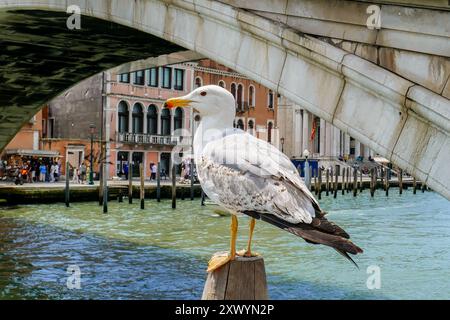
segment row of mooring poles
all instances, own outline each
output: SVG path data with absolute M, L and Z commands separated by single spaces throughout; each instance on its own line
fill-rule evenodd
M 359 191 L 361 194 L 364 188 L 363 175 L 362 171 L 357 168 L 347 167 L 340 168 L 337 166 L 325 170 L 321 168 L 314 169 L 306 162 L 304 167 L 305 179 L 305 183 L 308 188 L 315 193 L 319 200 L 322 199 L 322 193 L 324 190 L 327 197 L 332 194 L 335 199 L 339 190 L 344 195 L 351 192 L 355 198 Z M 391 169 L 382 167 L 378 169 L 374 167 L 368 171 L 369 183 L 369 189 L 371 197 L 375 197 L 376 189 L 379 188 L 384 189 L 386 196 L 389 196 Z M 397 182 L 400 196 L 403 192 L 404 187 L 403 174 L 403 170 L 399 169 L 397 172 Z M 417 179 L 413 178 L 412 186 L 414 195 L 417 191 Z M 426 185 L 422 183 L 422 192 L 426 191 Z M 325 183 L 323 183 L 323 176 L 325 173 Z M 358 171 L 359 173 L 359 182 L 358 179 Z
M 106 177 L 107 164 L 103 163 L 100 168 L 100 174 L 98 196 L 98 205 L 103 207 L 103 212 L 108 213 L 108 187 Z M 139 190 L 140 208 L 145 210 L 145 168 L 141 162 L 139 165 L 139 175 L 140 181 Z M 68 208 L 70 205 L 70 166 L 68 161 L 65 162 L 65 188 L 64 190 L 65 204 Z M 133 204 L 133 165 L 130 160 L 128 163 L 128 200 L 129 204 Z M 157 164 L 156 181 L 156 198 L 159 203 L 161 199 L 161 165 L 159 161 Z M 171 174 L 172 180 L 172 208 L 176 209 L 176 166 L 172 166 L 172 170 Z M 194 188 L 195 177 L 194 172 L 194 164 L 193 159 L 191 159 L 190 166 L 190 199 L 194 200 L 195 193 Z M 118 193 L 118 202 L 123 202 L 123 193 L 122 188 L 119 188 Z M 201 200 L 201 205 L 205 205 L 205 194 L 202 189 Z M 181 190 L 182 201 L 184 199 L 184 190 Z

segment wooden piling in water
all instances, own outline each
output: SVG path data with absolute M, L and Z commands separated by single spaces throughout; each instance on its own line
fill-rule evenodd
M 360 179 L 359 190 L 361 194 L 363 190 L 363 181 L 362 174 L 363 176 L 362 171 L 361 169 L 360 172 Z
M 99 206 L 102 206 L 103 204 L 103 190 L 104 192 L 103 185 L 103 165 L 101 164 L 99 164 L 100 168 L 99 169 Z
M 353 196 L 356 197 L 357 195 L 357 170 L 355 167 L 353 170 L 353 186 L 352 184 L 353 190 Z
M 143 209 L 144 209 L 145 205 L 145 197 L 144 178 L 144 170 L 143 163 L 141 163 L 139 164 L 140 180 L 140 208 Z
M 201 206 L 205 206 L 205 194 L 202 188 L 201 193 Z
M 122 189 L 119 189 L 118 196 L 118 202 L 121 203 L 123 202 L 123 196 Z
M 326 196 L 329 196 L 329 172 L 330 174 L 329 170 L 330 171 L 328 167 L 326 170 Z
M 370 177 L 371 175 L 370 184 L 370 191 L 371 197 L 374 197 L 375 189 L 375 182 L 374 177 L 375 179 L 374 171 L 375 171 L 373 167 L 370 171 Z
M 341 187 L 342 195 L 346 194 L 345 193 L 345 175 L 346 169 L 344 166 L 342 169 L 342 176 Z
M 250 257 L 245 257 L 237 256 L 236 259 L 228 263 L 212 272 L 208 273 L 202 296 L 202 300 L 268 300 L 268 294 L 265 267 L 262 256 Z M 214 255 L 222 255 L 227 253 L 217 253 Z
M 398 173 L 398 177 L 399 189 L 399 194 L 401 195 L 403 192 L 403 171 L 401 168 Z
M 335 176 L 334 191 L 334 196 L 332 197 L 337 198 L 337 194 L 338 180 L 338 174 L 337 165 L 335 168 Z
M 70 162 L 66 161 L 65 172 L 65 180 L 66 178 L 65 185 L 65 203 L 66 207 L 68 207 L 70 206 L 69 202 L 70 200 L 70 189 L 69 191 L 70 179 L 69 163 Z
M 390 169 L 386 169 L 385 172 L 385 193 L 387 197 L 389 194 L 389 187 L 390 189 L 389 183 L 389 179 Z
M 104 163 L 103 166 L 102 170 L 102 174 L 103 194 L 103 213 L 107 213 L 108 211 L 108 204 L 107 206 L 108 198 L 108 192 L 107 179 L 105 179 L 106 175 L 106 163 Z
M 346 181 L 347 189 L 347 193 L 349 193 L 351 189 L 350 184 L 351 179 L 350 178 L 350 167 L 348 167 L 347 170 L 346 174 L 346 178 L 347 182 Z
M 416 178 L 414 176 L 413 178 L 413 194 L 416 194 L 417 184 Z
M 172 171 L 171 175 L 172 179 L 172 209 L 176 209 L 176 167 L 174 164 L 172 167 Z
M 132 174 L 133 170 L 131 161 L 129 161 L 128 166 L 128 198 L 129 204 L 132 204 L 133 198 L 133 191 L 132 178 Z
M 318 198 L 321 199 L 322 187 L 322 170 L 323 169 L 319 168 L 318 173 L 318 182 L 319 186 L 317 187 L 319 188 L 318 193 Z
M 191 201 L 194 200 L 194 160 L 195 159 L 191 158 L 190 165 L 190 199 Z
M 160 202 L 161 198 L 161 192 L 160 175 L 161 170 L 160 166 L 160 162 L 158 160 L 157 167 L 156 179 L 157 181 L 157 187 L 156 194 L 157 202 Z
M 421 189 L 422 193 L 424 193 L 426 189 L 427 188 L 425 183 L 423 181 L 421 184 Z

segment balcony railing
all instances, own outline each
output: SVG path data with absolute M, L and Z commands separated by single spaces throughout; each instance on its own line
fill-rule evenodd
M 249 106 L 247 101 L 238 101 L 240 102 L 236 102 L 236 112 L 241 113 L 247 112 L 249 110 Z
M 182 136 L 155 135 L 149 134 L 127 133 L 118 133 L 118 142 L 124 143 L 141 144 L 166 145 L 170 146 L 174 146 L 180 144 L 186 145 L 190 143 L 190 137 Z

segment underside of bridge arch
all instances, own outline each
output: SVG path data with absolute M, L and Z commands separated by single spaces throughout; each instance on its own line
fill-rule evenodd
M 20 128 L 27 121 L 47 102 L 61 92 L 84 79 L 99 72 L 131 61 L 178 52 L 184 49 L 172 43 L 140 31 L 92 17 L 83 17 L 81 30 L 69 30 L 66 25 L 68 14 L 51 11 L 37 11 L 16 10 L 0 12 L 0 151 Z
M 105 23 L 93 20 L 92 31 L 83 30 L 83 23 L 90 20 L 83 16 L 81 33 L 69 32 L 65 27 L 66 14 L 60 15 L 58 25 L 61 31 L 74 37 L 55 37 L 55 43 L 48 41 L 48 48 L 57 43 L 64 49 L 62 55 L 69 57 L 77 54 L 85 64 L 80 66 L 80 70 L 92 70 L 92 74 L 122 62 L 180 50 L 175 44 L 221 63 L 283 95 L 347 133 L 409 172 L 438 192 L 450 199 L 450 102 L 447 98 L 358 56 L 330 44 L 315 37 L 303 34 L 283 24 L 221 2 L 209 0 L 140 0 L 130 1 L 108 0 L 78 0 L 83 15 L 109 21 Z M 30 19 L 48 14 L 19 11 L 1 12 L 12 8 L 66 11 L 67 2 L 63 0 L 32 0 L 25 6 L 18 0 L 8 0 L 5 5 L 0 4 L 0 24 L 5 35 L 11 26 L 18 25 L 16 32 L 24 34 L 18 53 L 12 53 L 16 45 L 11 45 L 3 56 L 3 41 L 0 57 L 2 62 L 15 61 L 7 68 L 3 62 L 0 71 L 3 82 L 11 82 L 0 104 L 1 113 L 18 114 L 23 110 L 32 110 L 34 106 L 42 103 L 57 92 L 51 90 L 48 83 L 60 84 L 57 91 L 63 90 L 87 75 L 78 77 L 76 72 L 62 72 L 59 77 L 46 72 L 46 68 L 39 68 L 39 59 L 34 60 L 30 65 L 26 65 L 26 51 L 39 52 L 41 43 L 49 39 L 48 34 L 36 33 L 34 29 L 40 27 L 34 23 L 28 24 L 20 18 L 20 14 L 31 14 Z M 115 37 L 110 30 L 117 28 L 109 23 L 116 23 L 147 33 L 134 39 L 129 35 Z M 27 74 L 30 67 L 38 81 L 25 85 L 23 78 L 15 80 L 15 74 Z M 9 118 L 4 127 L 15 131 L 24 122 L 22 118 Z M 81 53 L 69 44 L 76 43 L 85 48 Z M 116 57 L 111 56 L 119 46 L 124 51 Z M 104 25 L 102 37 L 96 30 L 97 25 Z M 51 20 L 58 19 L 58 14 L 50 13 Z M 92 37 L 91 45 L 82 45 Z M 33 90 L 34 85 L 41 86 L 41 90 Z M 23 58 L 15 58 L 21 50 Z M 102 62 L 102 56 L 112 63 Z M 28 50 L 20 49 L 31 43 Z M 110 40 L 101 42 L 104 37 Z M 124 45 L 127 40 L 131 46 Z M 21 90 L 26 87 L 32 91 Z M 44 22 L 47 26 L 53 22 Z

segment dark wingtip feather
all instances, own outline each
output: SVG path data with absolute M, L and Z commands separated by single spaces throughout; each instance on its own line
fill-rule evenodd
M 358 265 L 348 254 L 348 253 L 342 250 L 335 248 L 335 250 L 347 259 L 356 266 L 356 267 L 359 271 L 360 269 Z

